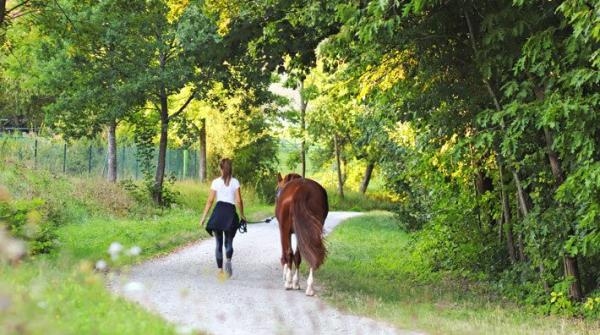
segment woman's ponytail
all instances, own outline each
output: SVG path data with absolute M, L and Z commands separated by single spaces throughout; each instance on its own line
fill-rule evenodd
M 221 172 L 221 176 L 223 179 L 226 186 L 229 186 L 230 181 L 232 177 L 232 163 L 231 159 L 227 158 L 223 158 L 220 162 L 219 167 L 220 165 Z

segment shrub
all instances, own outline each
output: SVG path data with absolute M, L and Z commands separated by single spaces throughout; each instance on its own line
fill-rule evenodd
M 29 253 L 33 255 L 41 253 L 46 253 L 53 249 L 56 243 L 55 226 L 47 217 L 47 213 L 44 209 L 44 200 L 37 198 L 30 200 L 11 200 L 3 186 L 0 186 L 0 193 L 4 194 L 0 199 L 0 220 L 6 224 L 9 232 L 16 237 L 21 239 L 27 242 Z

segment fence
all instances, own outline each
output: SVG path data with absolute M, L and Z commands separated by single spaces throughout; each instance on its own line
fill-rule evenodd
M 24 135 L 16 135 L 0 134 L 0 163 L 8 161 L 18 162 L 29 168 L 36 169 L 44 169 L 52 172 L 78 176 L 106 177 L 108 169 L 107 162 L 107 147 L 97 141 L 87 140 L 81 140 L 70 143 L 60 140 Z M 168 149 L 166 155 L 166 176 L 174 175 L 178 179 L 198 179 L 199 162 L 197 151 L 181 149 Z M 119 179 L 143 179 L 142 167 L 137 158 L 137 150 L 135 146 L 117 146 L 117 174 Z M 154 156 L 153 165 L 157 162 L 158 149 L 155 149 Z

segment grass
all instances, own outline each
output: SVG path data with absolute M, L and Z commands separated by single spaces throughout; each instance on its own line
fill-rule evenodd
M 92 263 L 84 261 L 73 263 L 64 259 L 56 260 L 43 259 L 24 264 L 17 268 L 12 268 L 4 265 L 0 266 L 0 301 L 8 302 L 0 314 L 0 333 L 7 334 L 177 334 L 176 329 L 157 316 L 147 312 L 135 304 L 126 301 L 109 293 L 105 286 L 103 277 L 92 271 Z
M 597 322 L 553 317 L 545 317 L 530 313 L 517 306 L 498 300 L 494 296 L 483 293 L 476 285 L 467 285 L 432 274 L 430 280 L 422 279 L 423 275 L 415 265 L 410 263 L 410 251 L 407 247 L 410 236 L 399 229 L 394 215 L 384 212 L 372 212 L 366 215 L 351 219 L 345 224 L 337 228 L 328 238 L 329 253 L 327 262 L 318 273 L 318 280 L 327 288 L 322 291 L 329 302 L 352 313 L 367 315 L 384 320 L 404 329 L 420 330 L 429 334 L 600 334 L 600 326 Z
M 383 193 L 379 192 L 366 195 L 357 192 L 345 190 L 344 193 L 344 198 L 341 198 L 336 189 L 327 189 L 328 198 L 330 207 L 330 210 L 335 211 L 361 211 L 359 212 L 377 210 L 392 210 L 395 206 L 391 199 Z
M 79 260 L 83 259 L 93 261 L 108 258 L 107 251 L 112 242 L 119 242 L 124 248 L 139 247 L 142 251 L 138 259 L 127 259 L 119 260 L 115 265 L 122 265 L 155 256 L 159 254 L 166 253 L 177 247 L 192 241 L 208 237 L 206 231 L 198 226 L 198 213 L 188 210 L 174 210 L 165 215 L 140 220 L 130 219 L 115 219 L 93 218 L 82 223 L 67 225 L 59 228 L 57 232 L 60 242 L 60 252 L 69 257 Z

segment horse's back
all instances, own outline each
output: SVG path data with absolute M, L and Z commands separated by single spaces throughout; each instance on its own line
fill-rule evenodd
M 314 215 L 318 215 L 323 222 L 326 218 L 329 210 L 327 192 L 319 183 L 311 179 L 305 178 L 298 178 L 288 181 L 282 190 L 277 203 L 278 208 L 282 205 L 289 205 L 300 202 L 304 204 L 306 209 L 310 211 Z

